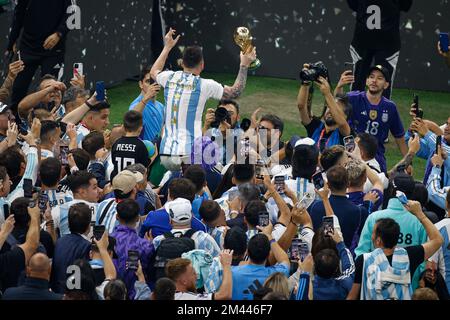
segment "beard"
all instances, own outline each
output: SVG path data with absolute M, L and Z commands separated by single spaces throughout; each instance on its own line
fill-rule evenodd
M 373 90 L 369 89 L 369 93 L 372 95 L 377 95 L 381 93 L 383 93 L 384 89 L 378 90 Z
M 332 118 L 329 118 L 325 119 L 325 124 L 330 127 L 331 127 L 336 125 L 336 121 Z

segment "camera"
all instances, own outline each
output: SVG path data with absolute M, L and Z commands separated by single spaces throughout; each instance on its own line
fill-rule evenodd
M 220 107 L 216 109 L 215 114 L 215 120 L 211 125 L 212 128 L 219 128 L 220 124 L 221 123 L 225 121 L 231 125 L 231 117 L 227 109 L 222 107 Z
M 309 69 L 302 70 L 300 73 L 300 78 L 302 82 L 312 82 L 317 81 L 320 76 L 325 77 L 323 78 L 329 79 L 329 73 L 327 68 L 323 62 L 319 61 L 320 62 L 313 63 L 309 63 Z

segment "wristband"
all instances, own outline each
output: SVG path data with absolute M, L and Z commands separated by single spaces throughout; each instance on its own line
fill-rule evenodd
M 89 107 L 87 108 L 92 109 L 93 107 L 93 105 L 92 105 L 87 101 L 84 103 Z
M 297 227 L 301 226 L 300 225 L 295 223 L 293 220 L 292 216 L 290 222 L 296 226 Z
M 271 240 L 270 241 L 270 245 L 273 245 L 271 244 L 278 242 L 274 239 L 273 239 Z

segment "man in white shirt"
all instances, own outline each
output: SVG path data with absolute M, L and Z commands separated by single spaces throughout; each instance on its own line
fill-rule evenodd
M 248 67 L 256 58 L 256 50 L 246 54 L 241 54 L 241 66 L 236 81 L 232 87 L 222 85 L 212 80 L 200 78 L 205 64 L 201 47 L 196 46 L 188 47 L 184 50 L 182 67 L 183 71 L 162 71 L 170 52 L 175 46 L 180 38 L 179 34 L 174 40 L 175 30 L 170 29 L 165 38 L 165 45 L 161 54 L 151 69 L 151 77 L 160 85 L 164 87 L 166 100 L 165 125 L 160 151 L 162 164 L 170 171 L 178 171 L 182 163 L 190 163 L 191 149 L 195 139 L 202 136 L 202 118 L 205 105 L 208 99 L 212 98 L 217 100 L 226 99 L 237 99 L 242 93 L 246 84 Z

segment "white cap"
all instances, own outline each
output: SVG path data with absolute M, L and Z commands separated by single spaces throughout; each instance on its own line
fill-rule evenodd
M 192 219 L 192 206 L 189 200 L 181 198 L 177 198 L 176 200 L 166 203 L 164 207 L 168 213 L 172 221 L 179 224 L 185 224 L 189 223 Z
M 297 147 L 301 145 L 305 145 L 314 146 L 316 144 L 314 140 L 310 138 L 303 138 L 305 139 L 301 139 L 296 142 L 295 147 Z

